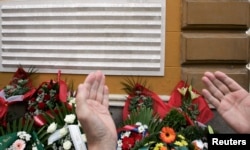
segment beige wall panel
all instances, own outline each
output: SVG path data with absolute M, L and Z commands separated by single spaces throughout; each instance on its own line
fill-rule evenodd
M 182 1 L 183 11 L 182 28 L 191 27 L 198 27 L 202 26 L 213 27 L 219 27 L 223 28 L 227 27 L 242 28 L 246 28 L 249 24 L 249 4 L 247 0 L 244 1 L 240 0 L 184 0 Z
M 218 66 L 197 66 L 183 67 L 182 70 L 182 74 L 181 78 L 185 81 L 188 79 L 189 83 L 192 79 L 192 84 L 194 88 L 201 92 L 201 89 L 205 87 L 204 86 L 201 80 L 202 77 L 205 71 L 209 71 L 214 72 L 219 70 L 225 73 L 236 81 L 243 87 L 244 87 L 247 91 L 249 87 L 248 74 L 248 70 L 245 68 L 241 66 L 236 66 L 230 65 L 225 66 L 221 65 L 216 65 Z
M 222 62 L 239 63 L 247 63 L 248 61 L 248 55 L 249 43 L 247 35 L 243 32 L 241 33 L 183 33 L 182 36 L 181 48 L 182 58 L 182 62 L 183 64 L 188 63 L 201 63 L 205 62 L 205 63 L 209 62 L 214 63 Z

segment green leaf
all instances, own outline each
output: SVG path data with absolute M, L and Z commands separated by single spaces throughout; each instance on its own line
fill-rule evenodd
M 209 134 L 214 134 L 214 130 L 213 129 L 210 125 L 207 126 Z
M 11 133 L 10 123 L 7 123 L 7 133 Z
M 30 119 L 26 120 L 24 125 L 23 128 L 24 131 L 27 131 L 29 124 L 30 120 L 28 120 Z
M 18 131 L 21 131 L 22 127 L 22 118 L 19 118 L 18 125 Z
M 34 120 L 31 120 L 27 127 L 27 132 L 30 133 L 31 133 L 34 122 Z
M 1 136 L 5 135 L 5 133 L 3 127 L 0 127 L 0 130 Z
M 61 109 L 57 106 L 59 105 L 56 105 L 56 109 L 58 110 L 58 114 L 60 115 L 56 115 L 60 117 L 58 118 L 61 123 L 63 124 L 64 117 L 66 114 L 67 113 L 63 114 L 63 109 Z
M 17 132 L 17 120 L 14 120 L 13 123 L 13 129 L 12 127 L 13 131 L 13 132 Z

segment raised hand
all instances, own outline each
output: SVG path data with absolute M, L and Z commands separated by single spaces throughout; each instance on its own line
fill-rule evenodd
M 250 94 L 235 81 L 224 73 L 219 71 L 214 72 L 216 73 L 206 72 L 205 72 L 203 78 L 202 76 L 202 80 L 205 85 L 207 89 L 203 89 L 202 92 L 206 99 L 216 108 L 218 112 L 222 117 L 236 132 L 243 133 L 250 133 Z
M 105 78 L 104 74 L 100 71 L 95 71 L 97 72 L 90 73 L 85 80 L 84 83 L 79 85 L 77 94 L 76 99 L 76 110 L 77 116 L 82 126 L 87 138 L 88 149 L 91 150 L 116 150 L 117 136 L 116 127 L 108 109 L 109 105 L 109 92 L 108 88 L 105 84 Z

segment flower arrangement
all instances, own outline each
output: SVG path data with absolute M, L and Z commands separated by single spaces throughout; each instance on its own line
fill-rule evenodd
M 42 83 L 38 88 L 33 90 L 32 94 L 24 100 L 21 101 L 24 103 L 24 110 L 26 113 L 18 116 L 18 119 L 6 121 L 4 125 L 0 126 L 0 147 L 9 150 L 25 150 L 27 149 L 32 150 L 55 149 L 55 150 L 60 149 L 70 150 L 77 149 L 86 149 L 84 136 L 81 128 L 76 116 L 75 111 L 75 92 L 68 92 L 68 87 L 65 81 L 60 79 L 61 72 L 59 70 L 57 80 L 50 80 Z M 18 72 L 17 76 L 21 77 L 12 81 L 11 83 L 20 85 L 20 87 L 17 87 L 25 91 L 29 88 L 30 81 L 25 74 L 21 76 Z M 0 115 L 8 110 L 8 104 L 5 100 L 1 101 L 0 99 Z M 10 98 L 18 96 L 14 93 L 23 94 L 24 92 L 20 90 L 18 92 L 9 92 Z M 23 73 L 24 69 L 19 68 L 19 72 Z M 10 117 L 4 114 L 5 118 L 3 119 L 7 119 Z M 10 91 L 10 86 L 6 86 L 9 90 Z
M 22 116 L 20 113 L 16 112 L 16 109 L 12 109 L 11 105 L 12 106 L 18 105 L 20 107 L 24 107 L 24 104 L 28 98 L 29 99 L 32 96 L 36 89 L 32 86 L 32 82 L 31 77 L 36 70 L 35 69 L 31 67 L 27 72 L 21 67 L 23 66 L 19 66 L 16 71 L 8 85 L 5 86 L 0 92 L 0 124 L 4 125 L 8 122 L 17 119 Z
M 78 121 L 75 112 L 75 106 L 73 105 L 69 105 L 65 103 L 61 106 L 60 107 L 57 105 L 55 110 L 51 110 L 50 114 L 47 113 L 43 114 L 45 119 L 46 119 L 47 125 L 44 126 L 42 130 L 43 130 L 43 136 L 40 138 L 44 145 L 45 145 L 45 149 L 51 149 L 56 150 L 61 149 L 70 150 L 79 149 L 79 148 L 84 150 L 86 147 L 85 143 L 86 141 L 79 122 Z
M 39 88 L 37 90 L 35 94 L 28 102 L 28 112 L 32 115 L 38 115 L 48 110 L 50 109 L 48 108 L 55 108 L 56 104 L 61 101 L 59 101 L 59 85 L 58 83 L 53 81 L 53 80 L 48 81 L 50 82 L 45 82 L 41 84 Z
M 23 66 L 19 66 L 11 80 L 10 83 L 3 88 L 4 95 L 6 99 L 10 98 L 11 96 L 22 95 L 26 94 L 26 93 L 32 89 L 33 89 L 32 85 L 31 76 L 35 72 L 36 72 L 35 68 L 31 67 L 27 72 L 21 67 Z
M 200 94 L 193 89 L 191 85 L 187 85 L 185 82 L 181 81 L 172 92 L 169 102 L 165 104 L 162 100 L 160 106 L 166 105 L 166 107 L 161 107 L 153 106 L 150 108 L 143 105 L 139 108 L 132 110 L 128 115 L 127 119 L 124 120 L 121 126 L 118 130 L 118 134 L 117 149 L 122 150 L 130 150 L 128 149 L 137 150 L 169 150 L 167 149 L 176 150 L 187 150 L 191 149 L 200 150 L 204 150 L 208 149 L 207 144 L 207 135 L 213 133 L 211 126 L 203 124 L 213 117 L 212 113 L 207 104 Z M 154 102 L 155 98 L 152 97 L 153 102 L 152 103 L 154 106 L 159 104 Z M 158 112 L 165 112 L 165 116 L 160 115 Z M 164 108 L 164 110 L 156 110 L 160 108 Z M 152 96 L 153 92 L 150 92 Z
M 43 150 L 43 146 L 39 140 L 38 137 L 38 135 L 34 129 L 33 126 L 34 121 L 32 120 L 24 120 L 24 118 L 20 118 L 19 120 L 15 120 L 12 122 L 7 124 L 7 129 L 0 127 L 0 144 L 2 149 L 11 150 Z
M 32 96 L 28 101 L 25 117 L 29 118 L 33 118 L 35 121 L 35 125 L 39 126 L 40 127 L 46 124 L 45 119 L 44 119 L 42 114 L 50 112 L 47 112 L 56 108 L 56 105 L 61 105 L 66 102 L 67 99 L 68 89 L 66 82 L 60 79 L 61 73 L 59 70 L 57 80 L 50 80 L 46 82 L 41 83 L 40 85 Z

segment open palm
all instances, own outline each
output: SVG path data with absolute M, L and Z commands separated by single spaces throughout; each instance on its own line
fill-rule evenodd
M 214 73 L 209 72 L 205 72 L 205 73 L 202 79 L 203 83 L 206 85 L 207 89 L 203 89 L 202 92 L 205 97 L 217 110 L 222 117 L 236 132 L 243 133 L 250 133 L 250 119 L 248 119 L 250 116 L 250 95 L 248 92 L 232 79 L 225 74 L 219 71 L 218 71 Z
M 88 141 L 87 141 L 89 149 L 98 149 L 98 147 L 102 147 L 103 150 L 108 149 L 110 150 L 115 149 L 117 137 L 116 128 L 113 119 L 108 110 L 109 104 L 108 94 L 109 94 L 108 88 L 105 84 L 105 76 L 99 71 L 88 74 L 86 79 L 84 83 L 78 86 L 78 92 L 76 98 L 76 112 L 79 120 L 82 125 Z

